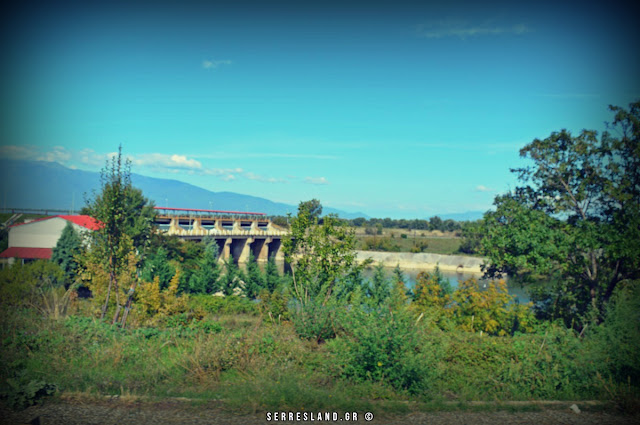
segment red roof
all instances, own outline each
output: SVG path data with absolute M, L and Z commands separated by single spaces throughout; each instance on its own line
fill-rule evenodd
M 52 255 L 52 248 L 40 248 L 18 247 L 11 247 L 0 253 L 0 258 L 10 258 L 33 259 L 51 259 Z
M 86 228 L 90 230 L 98 230 L 101 223 L 92 217 L 85 215 L 59 215 L 58 217 L 62 218 L 73 223 Z
M 100 227 L 100 222 L 91 217 L 87 215 L 58 215 L 36 219 L 29 222 L 15 224 L 9 227 L 14 227 L 29 224 L 36 222 L 47 220 L 58 217 L 66 220 L 71 222 L 75 224 L 86 228 L 90 230 L 98 230 Z

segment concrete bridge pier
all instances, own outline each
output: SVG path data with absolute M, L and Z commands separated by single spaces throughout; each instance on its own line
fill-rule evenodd
M 254 241 L 252 246 L 252 250 L 257 262 L 264 262 L 268 261 L 268 245 L 267 240 L 269 240 L 272 238 L 262 239 L 255 239 L 254 237 Z
M 249 261 L 251 252 L 251 245 L 255 242 L 255 238 L 251 237 L 245 239 L 245 243 L 242 247 L 240 254 L 238 258 L 238 262 L 244 263 Z
M 230 247 L 230 255 L 235 264 L 246 261 L 242 259 L 243 255 L 247 246 L 247 239 L 243 238 L 231 238 L 232 240 Z M 248 260 L 248 255 L 247 258 Z
M 171 233 L 179 235 L 182 235 L 186 232 L 179 226 L 178 219 L 176 218 L 172 218 L 170 222 L 169 229 Z
M 232 252 L 231 248 L 233 240 L 233 239 L 229 237 L 224 240 L 224 244 L 221 253 L 220 252 L 219 262 L 221 262 L 225 261 L 231 257 L 231 252 Z
M 228 240 L 224 239 L 215 239 L 215 241 L 218 247 L 218 251 L 217 260 L 220 264 L 224 259 L 224 256 L 225 246 Z
M 283 261 L 284 259 L 284 254 L 282 250 L 282 248 L 281 239 L 270 238 L 272 239 L 270 243 L 269 242 L 269 247 L 268 251 L 269 253 L 269 257 L 275 257 L 276 262 L 277 261 Z

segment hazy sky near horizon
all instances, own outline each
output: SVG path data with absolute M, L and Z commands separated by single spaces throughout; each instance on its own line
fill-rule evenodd
M 55 161 L 67 166 L 97 171 L 121 143 L 135 173 L 180 180 L 214 191 L 231 191 L 293 204 L 315 197 L 327 206 L 377 217 L 424 218 L 438 214 L 490 209 L 494 196 L 513 187 L 516 181 L 508 169 L 523 165 L 518 152 L 526 143 L 564 128 L 576 133 L 585 128 L 602 131 L 610 117 L 608 104 L 625 106 L 640 98 L 640 27 L 628 2 L 522 2 L 407 2 L 399 1 L 358 3 L 314 2 L 112 2 L 52 3 L 38 7 L 21 5 L 5 14 L 1 30 L 4 62 L 2 70 L 3 118 L 0 152 L 1 157 Z

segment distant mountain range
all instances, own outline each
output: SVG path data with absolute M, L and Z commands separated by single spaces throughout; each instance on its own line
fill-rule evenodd
M 80 210 L 85 204 L 85 196 L 100 188 L 100 173 L 71 169 L 54 162 L 13 160 L 0 159 L 0 205 L 4 208 L 10 207 L 17 208 L 73 210 Z M 144 196 L 154 201 L 157 206 L 167 206 L 184 208 L 263 212 L 269 215 L 284 215 L 297 212 L 297 206 L 274 202 L 264 198 L 229 192 L 214 192 L 186 183 L 175 180 L 154 178 L 131 173 L 132 184 L 143 191 Z M 323 206 L 323 213 L 334 213 L 343 218 L 369 217 L 363 213 L 351 213 Z
M 54 162 L 0 159 L 0 208 L 54 209 L 63 210 L 80 210 L 85 204 L 85 196 L 100 188 L 100 173 L 71 169 Z M 134 186 L 141 189 L 146 197 L 154 201 L 157 206 L 165 206 L 187 208 L 263 212 L 269 215 L 285 215 L 289 213 L 296 214 L 297 206 L 274 202 L 264 198 L 230 192 L 215 192 L 176 180 L 155 178 L 132 173 L 132 182 Z M 460 221 L 476 220 L 482 218 L 484 211 L 471 211 L 466 213 L 441 214 L 439 218 Z M 362 212 L 351 213 L 323 206 L 323 213 L 333 213 L 348 219 L 360 217 L 371 218 Z

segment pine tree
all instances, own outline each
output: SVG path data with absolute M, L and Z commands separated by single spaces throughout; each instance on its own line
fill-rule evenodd
M 275 262 L 275 259 L 272 255 L 268 260 L 267 264 L 265 268 L 265 280 L 264 278 L 265 288 L 272 294 L 280 284 L 281 278 L 277 266 Z
M 65 288 L 68 288 L 75 280 L 78 268 L 78 261 L 77 259 L 82 250 L 82 243 L 80 235 L 75 230 L 70 222 L 67 223 L 52 253 L 52 262 L 60 266 L 60 267 L 64 273 L 65 283 Z
M 383 264 L 378 264 L 375 268 L 374 275 L 372 279 L 371 285 L 366 289 L 371 301 L 373 307 L 378 306 L 384 302 L 390 295 L 390 290 L 389 283 L 385 276 L 385 270 Z
M 219 291 L 220 285 L 218 281 L 221 273 L 220 267 L 218 264 L 218 246 L 215 240 L 213 239 L 207 242 L 203 256 L 198 262 L 199 267 L 191 276 L 189 280 L 189 292 L 196 294 L 211 294 Z
M 247 297 L 254 300 L 265 286 L 265 275 L 261 272 L 259 267 L 252 253 L 246 266 L 246 272 L 244 277 L 245 285 L 244 291 Z
M 159 286 L 162 291 L 168 287 L 171 280 L 177 272 L 169 263 L 168 254 L 167 249 L 160 247 L 155 254 L 150 255 L 148 260 L 146 262 L 142 275 L 143 280 L 150 282 L 154 280 L 157 276 L 159 279 Z
M 233 262 L 233 258 L 229 258 L 224 264 L 225 272 L 221 280 L 221 286 L 223 291 L 225 295 L 233 295 L 235 289 L 238 285 L 238 280 L 239 270 L 235 263 Z
M 399 265 L 400 264 L 397 264 L 393 271 L 394 279 L 395 283 L 401 283 L 402 285 L 406 285 L 406 278 Z

